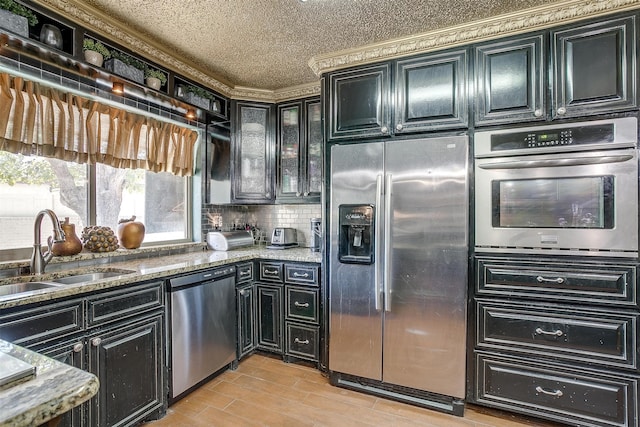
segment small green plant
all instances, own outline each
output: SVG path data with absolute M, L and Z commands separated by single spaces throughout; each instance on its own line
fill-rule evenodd
M 113 50 L 111 53 L 111 58 L 116 59 L 127 65 L 128 65 L 140 70 L 145 70 L 146 66 L 143 62 L 131 56 L 121 52 L 117 50 Z
M 100 42 L 86 37 L 83 41 L 83 50 L 89 50 L 97 52 L 101 54 L 105 61 L 111 57 L 111 52 Z
M 0 0 L 0 9 L 6 10 L 17 15 L 27 18 L 29 26 L 33 26 L 37 24 L 38 20 L 35 14 L 29 9 L 13 0 Z
M 187 85 L 184 89 L 186 93 L 192 93 L 196 96 L 207 99 L 211 100 L 215 100 L 215 96 L 213 94 L 206 90 L 196 86 L 192 85 Z
M 165 85 L 167 81 L 167 77 L 165 73 L 157 69 L 152 68 L 148 67 L 145 67 L 145 78 L 153 77 L 158 79 L 161 81 L 161 85 Z

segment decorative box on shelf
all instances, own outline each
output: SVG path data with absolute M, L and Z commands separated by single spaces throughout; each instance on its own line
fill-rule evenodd
M 120 76 L 141 84 L 144 84 L 144 71 L 135 67 L 131 65 L 126 64 L 118 59 L 112 58 L 106 61 L 105 60 L 104 68 L 111 72 Z
M 0 28 L 7 30 L 26 38 L 29 36 L 28 19 L 24 17 L 5 10 L 0 9 Z

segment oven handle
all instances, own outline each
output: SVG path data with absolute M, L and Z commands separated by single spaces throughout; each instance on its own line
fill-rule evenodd
M 560 159 L 538 160 L 526 160 L 495 163 L 479 164 L 478 167 L 482 169 L 521 169 L 528 168 L 551 167 L 574 166 L 613 163 L 625 162 L 633 158 L 633 155 L 616 155 L 614 156 L 610 156 L 583 158 L 568 158 Z

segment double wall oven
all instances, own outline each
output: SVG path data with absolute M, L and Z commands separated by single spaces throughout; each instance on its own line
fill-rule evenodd
M 637 119 L 633 117 L 477 132 L 475 136 L 475 252 L 530 253 L 625 257 L 637 258 L 638 254 L 638 196 Z

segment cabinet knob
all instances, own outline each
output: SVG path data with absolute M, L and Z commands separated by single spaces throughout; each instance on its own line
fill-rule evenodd
M 244 289 L 243 289 L 239 291 L 239 294 L 244 296 L 246 294 L 246 290 Z
M 542 114 L 542 110 L 538 109 L 537 108 L 534 112 L 534 116 L 537 117 L 542 117 L 543 113 Z
M 91 341 L 92 346 L 97 347 L 101 344 L 101 338 L 97 337 L 95 339 L 94 337 Z
M 403 125 L 400 123 L 399 122 L 396 126 L 396 130 L 401 131 L 403 129 Z
M 557 110 L 557 114 L 560 115 L 564 115 L 566 112 L 566 108 L 564 107 L 559 107 Z
M 265 197 L 268 198 L 272 197 L 270 196 L 270 192 L 266 192 L 268 193 L 265 193 Z
M 81 352 L 84 346 L 83 343 L 76 343 L 73 347 L 73 352 L 77 353 Z
M 299 193 L 298 191 L 296 194 L 296 197 L 300 197 L 301 195 L 300 191 Z
M 304 195 L 305 197 L 309 195 L 309 192 L 304 192 Z
M 382 126 L 381 128 L 381 132 L 384 134 L 386 134 L 390 131 L 389 130 L 387 126 Z

